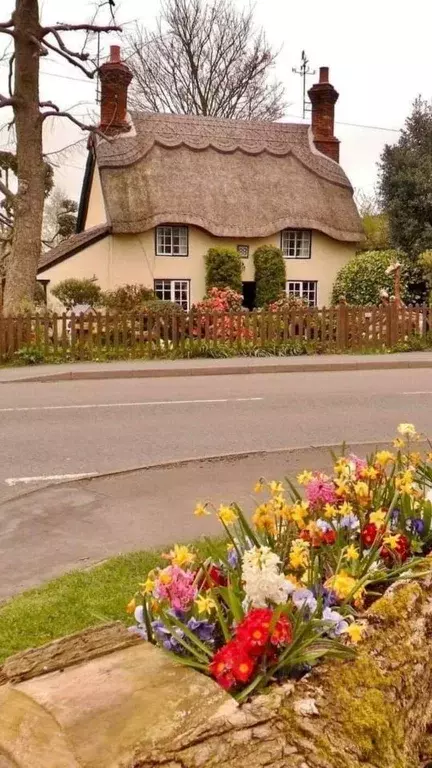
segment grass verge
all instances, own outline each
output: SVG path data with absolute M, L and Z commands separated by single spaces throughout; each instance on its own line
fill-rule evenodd
M 72 571 L 35 589 L 24 592 L 0 606 L 0 663 L 17 652 L 42 645 L 60 637 L 112 620 L 120 620 L 130 624 L 133 620 L 126 615 L 125 607 L 150 569 L 162 564 L 161 553 L 171 548 L 164 546 L 163 550 L 139 552 L 118 556 L 88 570 Z M 203 558 L 208 557 L 216 542 L 193 542 L 193 549 Z

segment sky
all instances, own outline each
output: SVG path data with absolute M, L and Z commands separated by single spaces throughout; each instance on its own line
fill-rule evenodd
M 285 85 L 288 106 L 285 120 L 301 122 L 302 106 L 302 79 L 291 70 L 300 66 L 301 51 L 305 50 L 313 70 L 325 65 L 330 68 L 330 79 L 340 95 L 336 108 L 336 134 L 341 141 L 341 162 L 356 190 L 372 195 L 377 181 L 377 164 L 385 143 L 394 143 L 417 94 L 432 100 L 432 58 L 430 52 L 430 30 L 432 26 L 432 0 L 361 0 L 254 0 L 256 23 L 265 29 L 269 42 L 280 52 L 275 72 Z M 72 113 L 85 122 L 93 122 L 96 108 L 95 83 L 62 60 L 48 57 L 41 60 L 41 87 L 43 99 L 55 101 L 61 108 L 72 108 Z M 55 172 L 56 182 L 70 197 L 79 198 L 85 160 L 85 141 L 64 155 L 51 157 L 58 165 Z M 94 5 L 88 0 L 75 0 L 70 4 L 57 0 L 41 0 L 43 22 L 82 23 L 90 18 Z M 151 28 L 160 8 L 160 0 L 116 0 L 118 22 L 123 23 L 125 32 L 132 30 L 135 22 Z M 52 152 L 83 138 L 80 130 L 67 121 L 57 118 L 46 121 L 45 152 Z M 14 0 L 1 0 L 0 21 L 9 17 L 15 4 Z M 111 43 L 122 43 L 121 33 L 111 33 L 101 40 L 106 54 Z M 6 93 L 7 67 L 0 61 L 0 92 Z M 7 148 L 9 132 L 3 128 L 0 132 L 0 148 Z M 71 48 L 79 47 L 80 38 L 70 33 L 67 40 Z M 240 8 L 249 7 L 249 0 L 232 0 Z M 7 112 L 4 108 L 0 113 L 0 126 Z M 315 81 L 316 75 L 308 81 L 309 87 Z

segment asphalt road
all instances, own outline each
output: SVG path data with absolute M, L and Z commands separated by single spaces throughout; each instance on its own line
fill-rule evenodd
M 0 387 L 0 499 L 55 478 L 111 471 L 171 460 L 255 450 L 272 450 L 341 442 L 384 441 L 392 437 L 399 421 L 412 421 L 423 431 L 432 435 L 432 370 L 427 370 L 279 374 L 161 379 L 144 379 L 5 384 Z

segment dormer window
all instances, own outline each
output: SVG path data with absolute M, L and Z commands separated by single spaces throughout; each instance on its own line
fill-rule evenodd
M 184 226 L 173 226 L 163 225 L 156 228 L 156 256 L 164 256 L 183 257 L 188 256 L 188 228 Z
M 291 259 L 309 259 L 311 256 L 311 232 L 308 230 L 287 230 L 282 230 L 281 239 L 281 247 L 283 252 L 284 258 Z

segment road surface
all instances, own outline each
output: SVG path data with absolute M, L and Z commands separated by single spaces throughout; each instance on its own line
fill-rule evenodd
M 432 370 L 380 371 L 280 374 L 162 379 L 145 379 L 4 384 L 0 388 L 0 500 L 16 489 L 32 488 L 51 479 L 112 471 L 172 460 L 254 450 L 276 450 L 294 447 L 333 443 L 343 440 L 358 442 L 390 439 L 399 421 L 413 421 L 422 430 L 432 435 Z

